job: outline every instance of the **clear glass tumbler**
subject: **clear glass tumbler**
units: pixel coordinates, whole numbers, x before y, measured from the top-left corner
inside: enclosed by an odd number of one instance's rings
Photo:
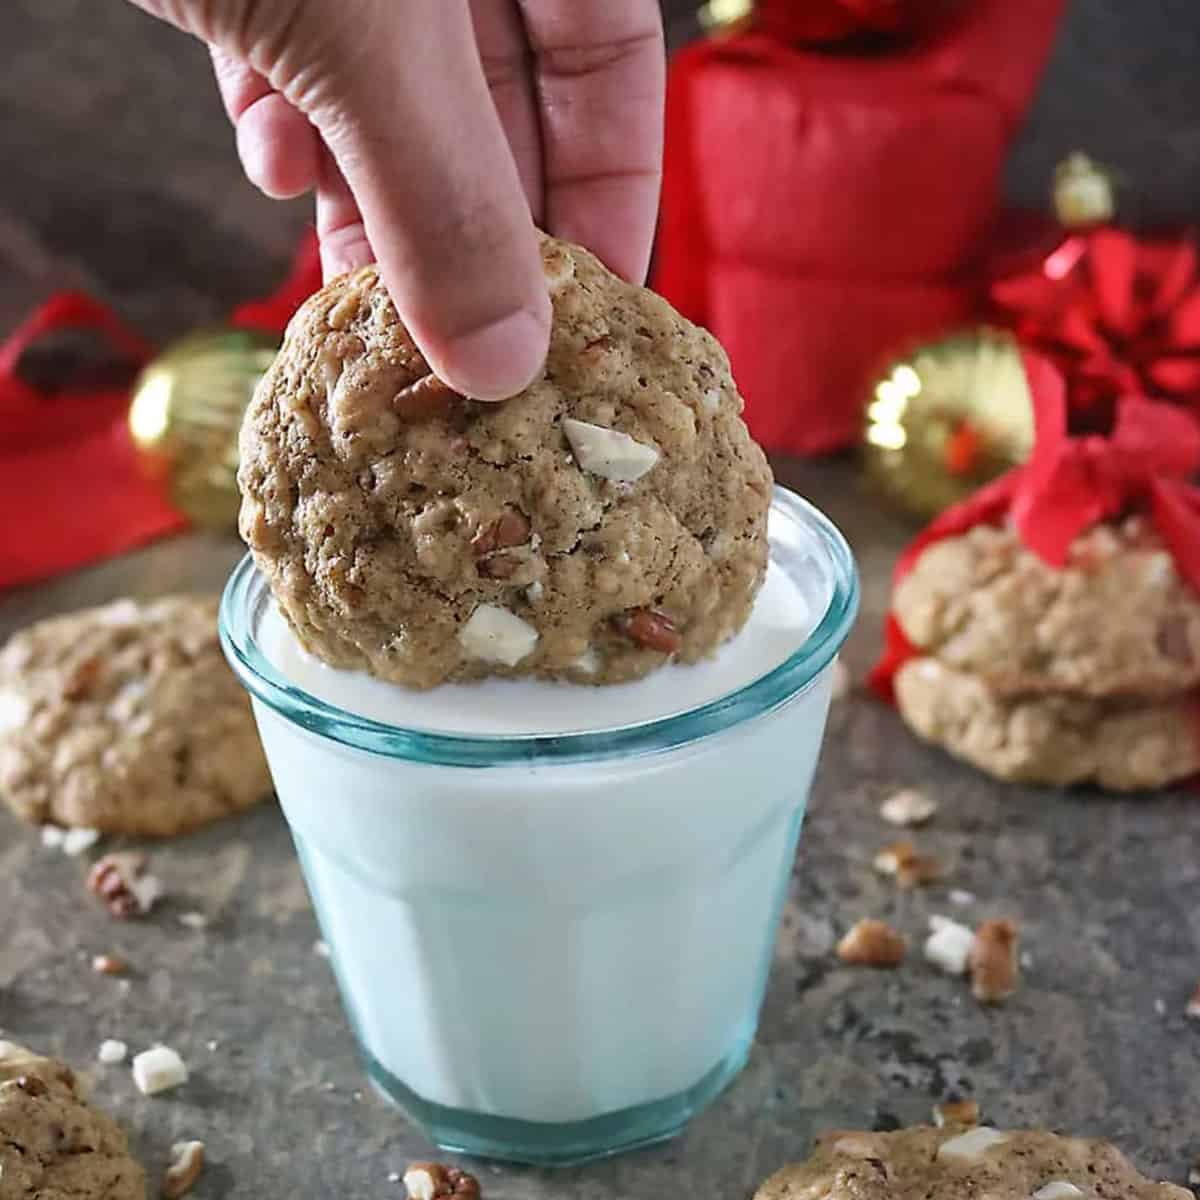
[[[627,727],[550,736],[463,736],[400,728],[348,713],[297,689],[267,661],[255,636],[272,599],[248,557],[233,573],[223,597],[220,632],[230,662],[251,694],[267,757],[368,1073],[376,1085],[446,1150],[527,1163],[564,1165],[662,1140],[678,1132],[742,1068],[754,1037],[780,913],[828,711],[834,661],[857,613],[858,585],[852,555],[834,525],[802,499],[777,488],[770,516],[771,555],[819,619],[803,644],[779,666],[742,689],[682,714]]]

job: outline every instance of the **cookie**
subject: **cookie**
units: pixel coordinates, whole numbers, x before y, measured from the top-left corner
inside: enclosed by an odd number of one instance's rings
[[[916,1127],[886,1133],[836,1132],[820,1138],[813,1153],[805,1162],[781,1169],[760,1187],[753,1200],[959,1200],[980,1196],[992,1200],[1081,1200],[1099,1195],[1107,1200],[1195,1200],[1187,1189],[1167,1183],[1158,1183],[1143,1177],[1115,1147],[1103,1141],[1067,1137],[1044,1131],[997,1131],[984,1126],[970,1129],[948,1126],[944,1128]]]
[[[0,1200],[144,1200],[146,1192],[143,1168],[130,1156],[126,1137],[111,1117],[86,1102],[73,1071],[63,1062],[38,1056],[9,1042],[0,1041]]]
[[[924,657],[905,662],[894,679],[895,697],[901,716],[916,733],[995,777],[1010,781],[1057,786],[1092,783],[1114,791],[1134,791],[1162,787],[1200,772],[1200,698],[1195,694],[1159,700],[1103,699],[1075,696],[1042,694],[1014,697],[999,694],[978,676],[951,667],[936,659]]]
[[[1166,697],[1200,686],[1200,596],[1176,573],[1173,562],[1157,535],[1137,518],[1118,526],[1099,526],[1076,541],[1065,569],[1054,569],[1023,547],[1013,529],[978,525],[963,536],[933,543],[896,588],[892,609],[910,642],[952,668],[979,676],[998,696],[1025,696],[1040,692],[1058,692],[1090,697]]]
[[[158,836],[178,834],[254,804],[270,793],[270,780],[247,697],[226,664],[217,639],[217,597],[176,596],[143,603],[127,600],[43,621],[15,634],[0,652],[0,797],[20,816],[32,822],[95,828],[104,832]]]
[[[766,519],[773,481],[765,457],[747,432],[725,354],[710,335],[690,324],[650,291],[623,282],[582,249],[546,238],[541,249],[555,312],[549,354],[542,374],[527,390],[500,404],[477,403],[450,392],[434,378],[397,316],[374,266],[332,282],[301,306],[247,413],[241,436],[241,531],[299,642],[327,663],[416,688],[492,675],[558,678],[583,683],[612,683],[641,677],[670,659],[691,663],[707,656],[745,624],[767,563]]]

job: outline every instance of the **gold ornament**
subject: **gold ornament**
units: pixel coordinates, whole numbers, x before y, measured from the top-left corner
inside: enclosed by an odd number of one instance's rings
[[[731,32],[742,26],[752,14],[754,9],[754,0],[709,0],[700,8],[698,16],[701,26],[709,35]]]
[[[1058,220],[1065,228],[1080,228],[1098,224],[1111,220],[1115,213],[1114,174],[1079,151],[1070,155],[1055,168],[1053,188],[1053,203]]]
[[[161,481],[172,503],[200,526],[226,530],[235,529],[240,500],[236,482],[238,462],[237,438],[242,416],[257,383],[274,358],[279,341],[258,332],[233,329],[218,329],[195,332],[170,346],[141,372],[134,387],[127,421],[146,471]]]
[[[890,498],[918,517],[930,518],[1029,456],[1033,441],[1033,413],[1024,370],[1016,342],[1006,333],[981,327],[923,347],[895,364],[874,384],[868,405],[863,450],[868,477]]]

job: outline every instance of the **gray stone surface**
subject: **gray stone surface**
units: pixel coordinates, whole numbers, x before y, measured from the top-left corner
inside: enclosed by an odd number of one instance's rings
[[[998,787],[911,740],[891,712],[857,696],[836,708],[804,838],[754,1057],[739,1082],[676,1144],[567,1174],[482,1168],[487,1194],[498,1200],[747,1197],[760,1177],[805,1149],[817,1128],[922,1120],[935,1099],[960,1091],[978,1097],[989,1119],[1112,1135],[1147,1169],[1181,1182],[1200,1151],[1200,1025],[1181,1014],[1200,969],[1200,801],[1186,793],[1132,801]],[[326,962],[314,954],[315,927],[283,822],[273,807],[151,852],[171,896],[147,922],[115,923],[83,892],[84,863],[42,849],[35,834],[0,814],[0,1030],[85,1066],[103,1037],[120,1037],[137,1050],[161,1038],[184,1052],[194,1076],[182,1091],[140,1099],[125,1068],[92,1068],[97,1097],[130,1125],[138,1152],[155,1169],[179,1137],[204,1138],[211,1160],[196,1198],[399,1195],[387,1174],[431,1149],[364,1086]],[[117,0],[8,0],[0,43],[0,144],[7,169],[0,187],[0,330],[55,286],[80,285],[118,304],[123,314],[157,338],[187,329],[274,282],[307,208],[271,205],[241,180],[201,52]],[[945,888],[901,898],[869,869],[871,856],[894,832],[876,817],[877,803],[894,788],[915,783],[936,793],[944,808],[922,841],[952,865],[950,885],[976,893],[964,916],[1015,915],[1033,960],[1019,995],[995,1012],[978,1009],[961,983],[939,977],[916,961],[893,973],[843,969],[831,959],[831,942],[859,915],[882,914],[918,935],[929,912],[952,911]],[[117,596],[219,585],[239,552],[232,542],[192,536],[45,585],[0,596],[0,638],[29,619]],[[782,466],[781,475],[829,510],[856,544],[867,584],[866,612],[847,655],[856,674],[872,660],[890,564],[909,529],[859,490],[850,464]],[[1075,2],[1066,56],[1113,63],[1109,107],[1096,115],[1096,136],[1138,142],[1136,130],[1117,131],[1126,85],[1145,88],[1147,119],[1177,111],[1164,97],[1183,81],[1156,70],[1153,45],[1124,60],[1114,46],[1134,34],[1112,15],[1122,5]],[[1155,189],[1195,201],[1195,121],[1164,125]],[[1185,32],[1158,45],[1164,64],[1195,42],[1197,7],[1182,1],[1146,12],[1146,30],[1173,12]],[[95,952],[119,952],[135,966],[127,986],[89,970]],[[1043,102],[1046,163],[1058,155],[1053,112],[1078,101],[1062,96]],[[210,928],[191,932],[177,918],[190,909],[209,914]],[[1098,60],[1091,39],[1106,36],[1109,47]]]
[[[830,1126],[868,1126],[925,1120],[935,1099],[973,1094],[989,1120],[1113,1136],[1148,1170],[1181,1182],[1200,1151],[1200,1025],[1182,1014],[1200,969],[1200,802],[1191,794],[1120,800],[1087,794],[1059,795],[995,785],[909,738],[891,711],[857,694],[835,707],[780,937],[757,1047],[747,1071],[680,1141],[665,1147],[563,1174],[483,1166],[487,1195],[502,1200],[748,1196],[761,1176],[805,1150],[814,1131]],[[201,834],[151,848],[152,868],[170,889],[166,903],[144,922],[114,922],[83,890],[84,863],[42,848],[35,833],[0,814],[0,1030],[86,1065],[103,1038],[116,1036],[138,1049],[161,1039],[182,1051],[194,1075],[181,1091],[149,1100],[136,1095],[126,1068],[94,1068],[96,1095],[130,1125],[138,1151],[153,1167],[182,1136],[208,1142],[211,1163],[197,1198],[337,1195],[360,1197],[398,1194],[386,1175],[432,1149],[363,1083],[327,963],[313,952],[316,930],[282,818],[272,806]],[[937,975],[917,958],[894,972],[844,968],[830,954],[835,938],[861,915],[882,915],[917,936],[931,913],[1015,916],[1032,960],[1019,993],[1001,1009],[982,1010],[962,982]],[[239,553],[235,543],[187,537],[0,600],[0,636],[37,616],[121,594],[218,585]],[[890,564],[908,529],[861,492],[849,464],[780,465],[780,475],[831,512],[857,546],[866,582],[866,610],[846,656],[857,676],[873,659]],[[870,870],[872,854],[896,835],[877,815],[878,801],[905,784],[929,789],[943,807],[920,841],[951,867],[947,886],[904,896]],[[128,985],[90,972],[90,956],[115,951],[134,964]],[[210,928],[197,933],[179,924],[180,913],[208,913]],[[948,900],[948,887],[970,890],[978,900],[960,909]]]

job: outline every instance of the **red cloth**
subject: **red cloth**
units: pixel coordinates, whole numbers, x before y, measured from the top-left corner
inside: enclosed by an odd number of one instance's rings
[[[1135,395],[1117,401],[1111,433],[1076,436],[1069,432],[1067,389],[1062,375],[1048,359],[1028,352],[1024,355],[1035,417],[1036,441],[1030,460],[941,514],[907,547],[894,568],[893,586],[905,577],[931,543],[963,534],[976,525],[1011,522],[1024,545],[1053,567],[1065,566],[1072,542],[1086,530],[1133,507],[1145,512],[1163,539],[1181,576],[1200,592],[1200,489],[1191,482],[1200,470],[1200,421],[1183,409]],[[891,612],[885,626],[885,649],[869,680],[880,697],[892,701],[895,671],[916,653]]]
[[[982,250],[993,220],[1002,158],[1036,84],[1059,18],[1062,0],[1036,0],[1016,15],[1007,0],[975,0],[955,8],[956,17],[931,35],[872,53],[818,53],[753,31],[688,47],[672,63],[668,89],[666,160],[655,285],[686,315],[710,328],[727,345],[755,434],[774,450],[809,454],[857,442],[867,385],[880,361],[904,350],[909,339],[932,337],[969,311],[980,295]],[[773,300],[747,304],[756,277]],[[808,327],[832,328],[834,311],[842,323],[840,338]],[[723,294],[730,278],[740,279],[736,300]],[[855,311],[868,291],[874,297],[858,319]]]
[[[1141,238],[1121,229],[1103,228],[1069,237],[1050,254],[1019,270],[1002,273],[991,286],[991,298],[999,317],[1023,342],[1051,356],[1068,377],[1073,407],[1108,408],[1118,396],[1135,391],[1187,405],[1200,414],[1200,277],[1195,230],[1182,235]]]
[[[21,357],[41,336],[67,329],[96,330],[136,368],[149,360],[154,349],[105,307],[78,293],[61,293],[50,298],[0,345],[0,512],[0,589],[29,583],[111,557],[186,527],[186,522],[142,470],[126,424],[129,396],[125,389],[81,390],[50,394],[25,383],[17,372]],[[237,310],[234,323],[279,333],[304,297],[321,283],[313,236],[307,237],[288,280],[274,296]]]

